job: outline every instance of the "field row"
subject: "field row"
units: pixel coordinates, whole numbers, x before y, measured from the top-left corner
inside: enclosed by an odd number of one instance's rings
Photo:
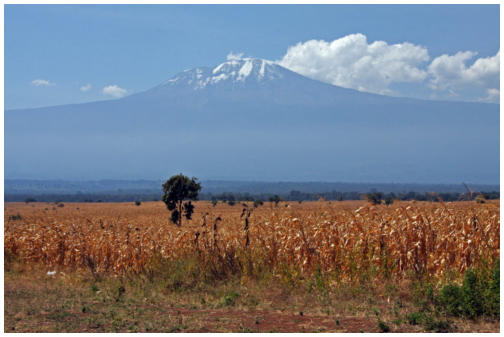
[[[251,205],[220,205],[213,207],[208,202],[197,202],[193,219],[179,228],[169,222],[169,215],[163,203],[144,203],[140,206],[129,204],[67,204],[60,208],[50,204],[5,204],[5,258],[45,264],[49,267],[89,268],[95,273],[149,272],[160,261],[175,261],[194,259],[206,268],[204,272],[216,275],[228,273],[256,273],[266,269],[282,275],[287,269],[292,277],[319,272],[336,274],[339,279],[350,278],[364,271],[372,270],[384,277],[401,277],[410,272],[439,276],[452,270],[461,272],[484,261],[491,262],[499,257],[500,247],[499,202],[480,204],[465,202],[445,203],[401,202],[388,206],[372,206],[362,202],[320,202],[271,205],[267,204],[256,209]]]

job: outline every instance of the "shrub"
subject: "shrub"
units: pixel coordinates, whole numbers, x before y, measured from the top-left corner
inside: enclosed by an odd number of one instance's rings
[[[475,199],[476,203],[478,203],[482,204],[486,202],[486,199],[484,195],[483,194],[479,194]]]
[[[281,198],[277,195],[272,195],[274,196],[270,196],[268,199],[269,202],[274,202],[276,207],[277,205],[278,207],[278,204],[281,200]]]
[[[431,316],[425,316],[424,328],[428,331],[443,332],[449,332],[452,328],[450,322],[446,320],[438,320]]]
[[[261,205],[263,205],[263,201],[259,199],[256,199],[254,202],[254,208],[256,208]]]
[[[439,302],[448,314],[455,316],[462,316],[464,312],[464,308],[463,293],[462,288],[454,284],[450,284],[443,287],[439,296]]]
[[[141,204],[141,201],[137,200],[136,202],[135,200],[135,205],[138,206],[142,205]]]
[[[490,279],[487,287],[483,291],[484,305],[485,313],[490,316],[495,317],[500,317],[500,263],[498,259],[490,271]]]
[[[381,332],[388,332],[390,331],[390,327],[386,323],[379,319],[378,322],[378,326]]]
[[[498,259],[490,270],[483,268],[478,270],[468,269],[465,274],[464,280],[462,285],[450,284],[444,286],[436,300],[444,311],[449,314],[455,316],[462,316],[474,319],[481,316],[499,317],[500,313],[500,270],[499,261]]]
[[[239,296],[238,292],[232,291],[228,293],[224,296],[224,305],[228,306],[232,306],[235,304],[236,300]]]
[[[410,325],[416,325],[420,324],[423,320],[424,318],[424,314],[420,312],[413,312],[411,313],[406,315],[405,317]]]
[[[18,213],[15,215],[10,215],[8,219],[11,220],[15,221],[16,220],[22,220],[22,216]]]

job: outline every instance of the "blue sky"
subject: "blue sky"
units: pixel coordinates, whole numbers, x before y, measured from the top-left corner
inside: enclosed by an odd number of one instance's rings
[[[321,6],[283,5],[163,5],[157,6],[135,5],[5,5],[5,109],[34,107],[83,102],[114,98],[148,89],[186,69],[202,66],[214,66],[224,61],[230,52],[273,60],[293,70],[319,80],[360,90],[392,95],[425,98],[497,102],[499,98],[499,5],[327,5]]]

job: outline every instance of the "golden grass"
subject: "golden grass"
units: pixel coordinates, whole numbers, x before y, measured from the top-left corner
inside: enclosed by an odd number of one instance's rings
[[[439,277],[451,269],[461,272],[470,267],[476,267],[484,261],[491,263],[500,256],[500,236],[499,201],[480,204],[472,202],[440,203],[416,202],[397,202],[390,206],[372,206],[362,202],[320,202],[281,203],[276,207],[268,203],[252,211],[245,230],[246,213],[242,218],[243,204],[213,206],[208,202],[197,202],[193,219],[180,228],[169,222],[169,213],[162,202],[143,203],[139,206],[129,203],[100,204],[68,203],[61,207],[46,203],[25,204],[19,203],[5,203],[5,217],[4,242],[6,258],[31,263],[42,263],[53,269],[61,266],[78,269],[90,267],[93,272],[115,274],[148,272],[156,260],[175,261],[195,256],[200,263],[216,273],[225,270],[248,275],[264,267],[278,275],[286,268],[303,275],[319,272],[336,274],[339,279],[351,278],[363,271],[374,269],[380,277],[403,277],[408,271]],[[20,213],[22,220],[12,220],[9,216]]]

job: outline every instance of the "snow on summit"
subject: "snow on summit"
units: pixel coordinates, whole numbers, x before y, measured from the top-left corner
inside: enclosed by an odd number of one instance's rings
[[[223,82],[231,83],[239,85],[250,81],[257,82],[278,79],[283,77],[282,72],[283,68],[277,65],[272,61],[255,58],[245,58],[240,55],[229,54],[226,61],[213,68],[203,67],[187,70],[162,84],[163,86],[168,85],[180,85],[193,87],[195,90],[200,89]]]

